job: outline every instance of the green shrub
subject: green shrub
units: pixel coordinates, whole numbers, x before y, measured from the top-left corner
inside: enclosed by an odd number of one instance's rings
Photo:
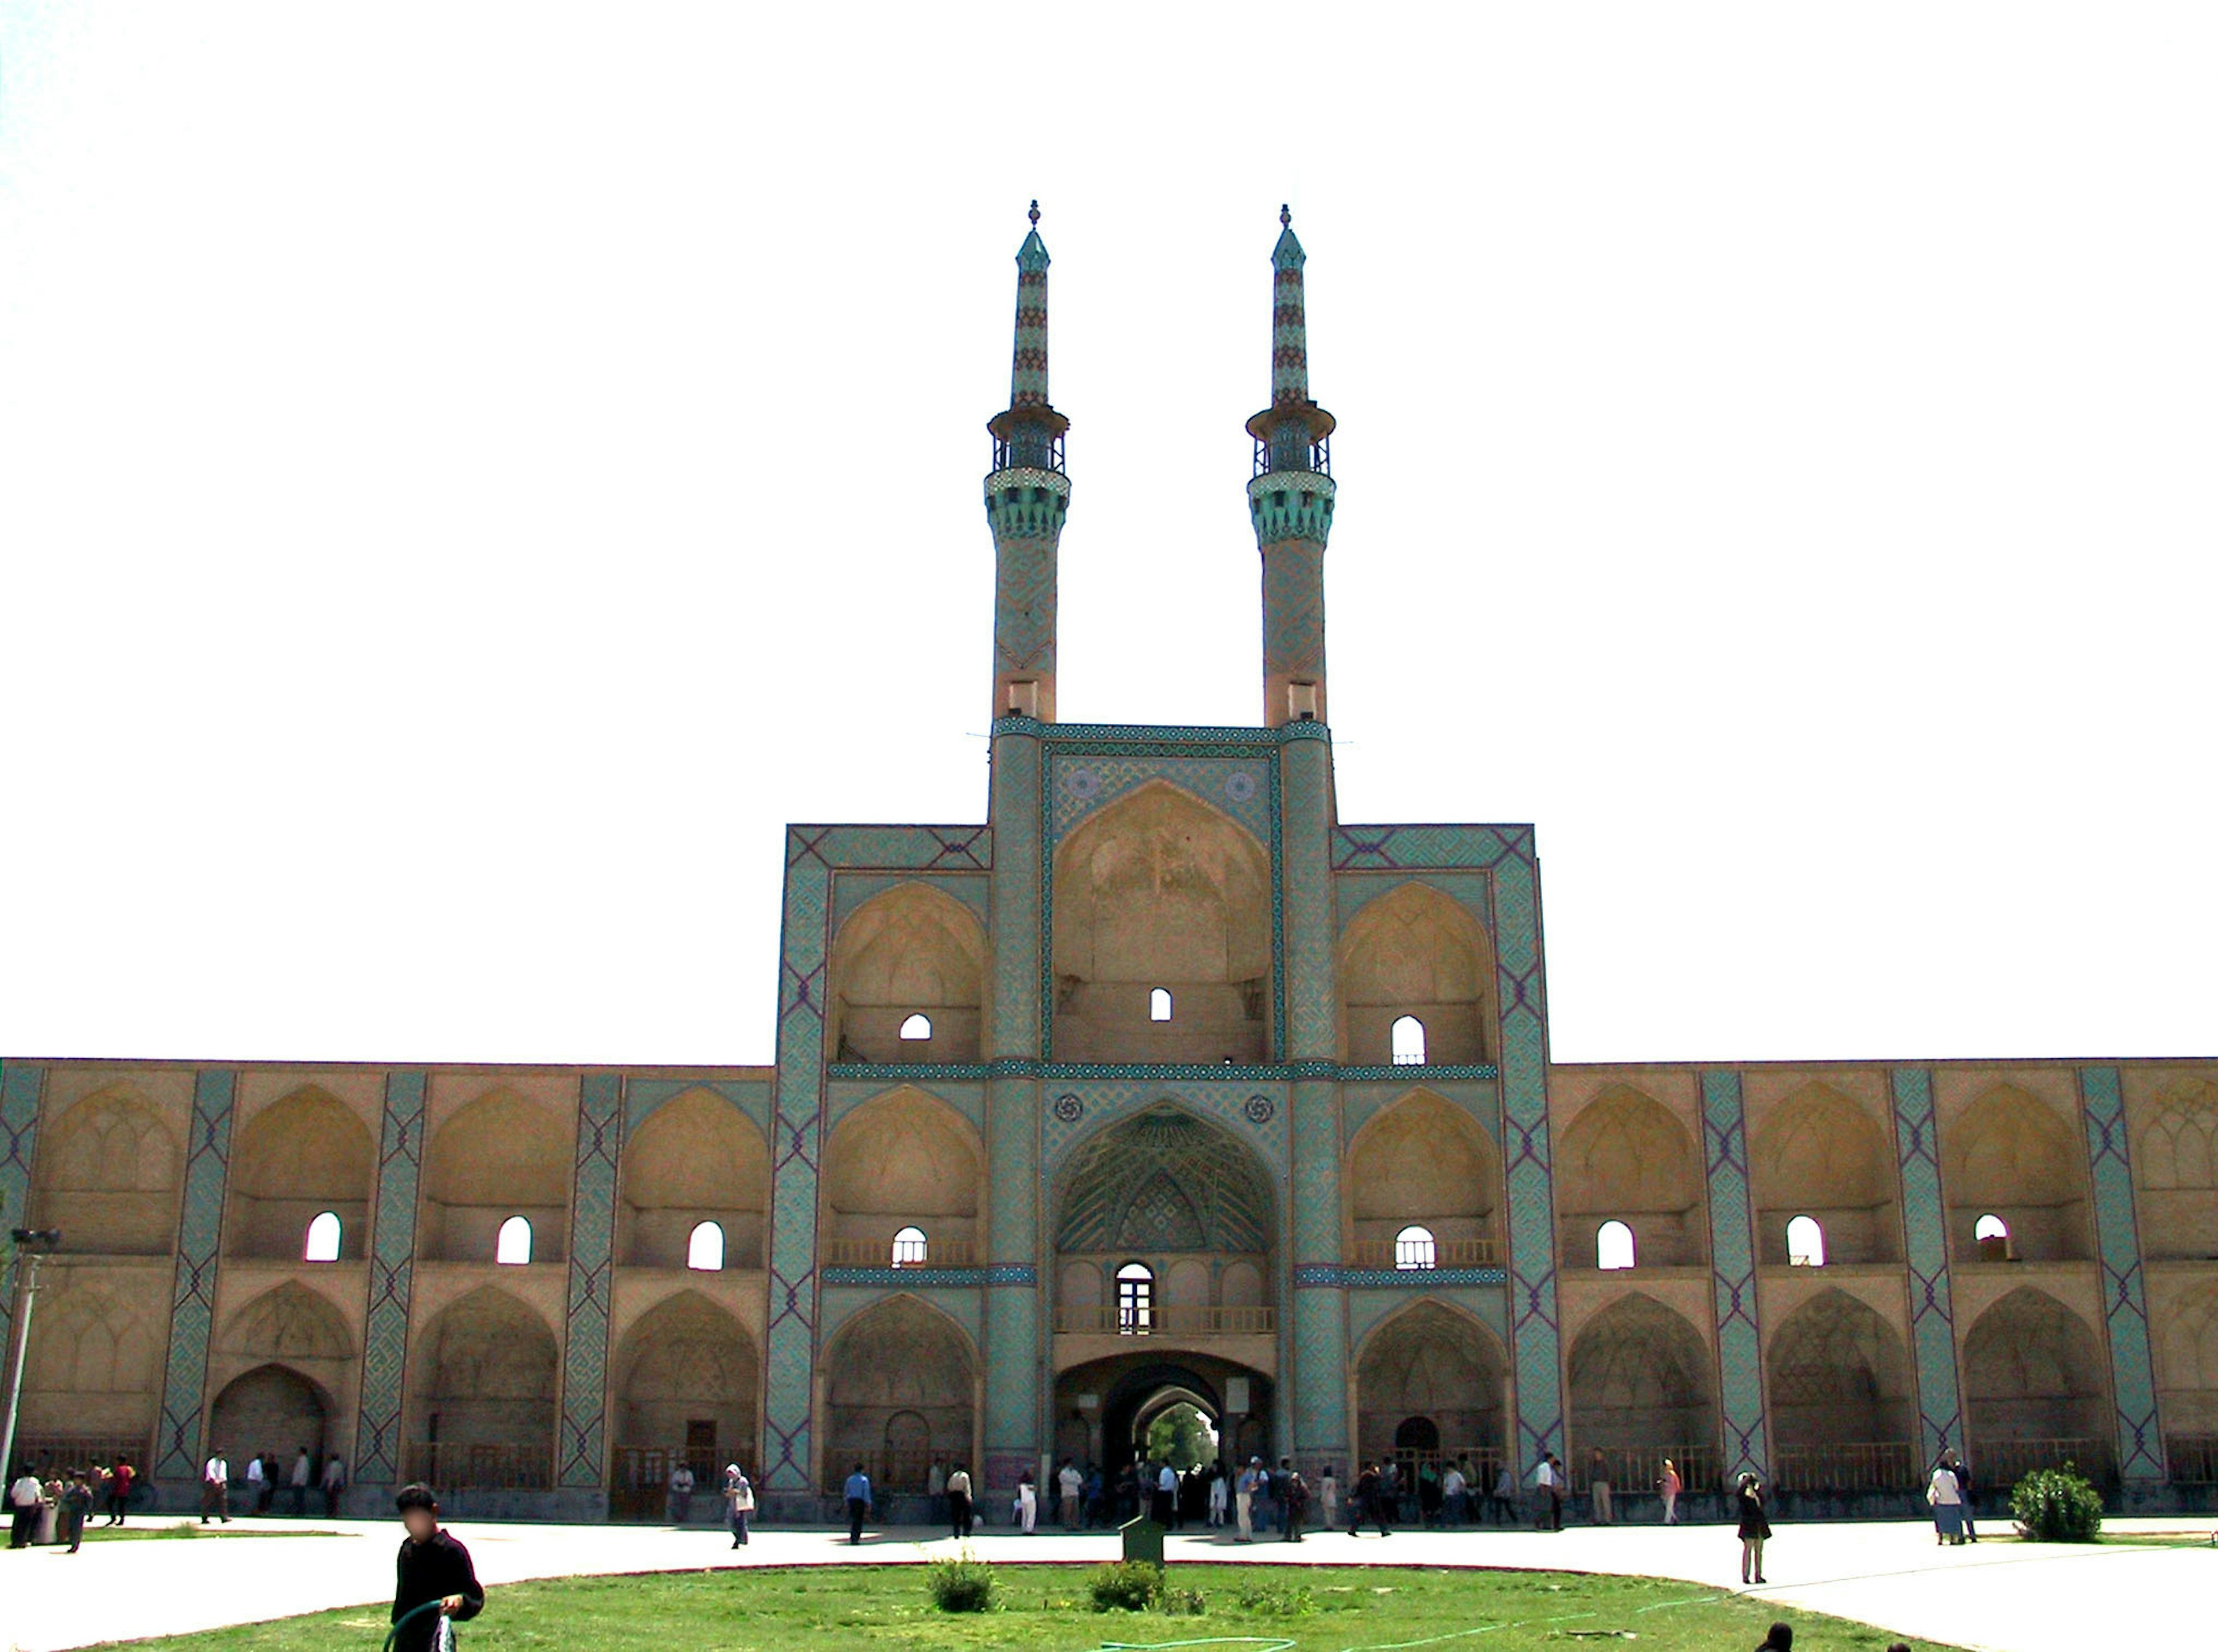
[[[2100,1492],[2068,1462],[2060,1469],[2035,1470],[2021,1479],[2011,1493],[2011,1511],[2029,1539],[2046,1542],[2095,1542],[2102,1525],[2103,1506]]]
[[[1166,1584],[1157,1596],[1155,1609],[1164,1615],[1199,1617],[1206,1614],[1206,1599],[1203,1591]]]
[[[998,1585],[990,1566],[965,1550],[957,1556],[936,1559],[926,1566],[927,1588],[934,1602],[941,1610],[951,1612],[982,1612],[994,1608]]]
[[[1088,1575],[1087,1585],[1094,1611],[1143,1611],[1155,1604],[1164,1587],[1163,1568],[1149,1562],[1134,1561],[1104,1564]]]
[[[1238,1606],[1246,1612],[1271,1616],[1296,1616],[1310,1614],[1319,1609],[1310,1589],[1304,1584],[1290,1584],[1262,1577],[1255,1577],[1242,1583],[1236,1596]]]

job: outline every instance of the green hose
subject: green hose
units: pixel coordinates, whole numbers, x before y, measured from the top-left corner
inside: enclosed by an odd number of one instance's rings
[[[400,1630],[407,1624],[427,1612],[437,1612],[442,1605],[442,1599],[433,1599],[412,1609],[393,1623],[384,1643],[384,1652],[392,1652]]]

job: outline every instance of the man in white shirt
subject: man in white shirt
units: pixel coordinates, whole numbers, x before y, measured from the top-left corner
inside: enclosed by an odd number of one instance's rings
[[[218,1445],[204,1465],[201,1487],[202,1509],[201,1524],[208,1524],[211,1514],[219,1515],[223,1523],[229,1523],[228,1501],[229,1473],[227,1461],[222,1447]]]
[[[310,1455],[306,1446],[300,1446],[291,1470],[289,1482],[295,1518],[306,1516],[307,1497],[312,1477],[312,1463]]]
[[[44,1497],[43,1487],[27,1462],[22,1465],[19,1477],[9,1486],[9,1494],[11,1520],[10,1549],[22,1549],[29,1545],[35,1530]]]
[[[1451,1465],[1442,1476],[1441,1485],[1445,1525],[1450,1529],[1456,1529],[1463,1523],[1467,1481],[1459,1467]]]
[[[253,1512],[258,1514],[267,1513],[270,1492],[262,1455],[257,1453],[250,1458],[245,1475],[247,1490],[253,1501]]]
[[[1066,1458],[1056,1477],[1060,1497],[1062,1522],[1066,1530],[1075,1530],[1078,1527],[1080,1496],[1084,1479],[1072,1460]]]
[[[1554,1473],[1550,1457],[1544,1452],[1534,1472],[1533,1482],[1538,1495],[1538,1516],[1535,1525],[1545,1528],[1552,1507],[1560,1507],[1554,1502]]]

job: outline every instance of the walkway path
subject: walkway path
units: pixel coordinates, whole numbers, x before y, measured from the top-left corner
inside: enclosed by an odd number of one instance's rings
[[[2124,1545],[2043,1546],[1996,1540],[1955,1550],[1935,1547],[1929,1526],[1905,1522],[1782,1526],[1766,1558],[1770,1586],[1749,1592],[1782,1605],[1860,1619],[1910,1638],[1999,1652],[2072,1652],[2121,1643],[2208,1644],[2218,1583],[2218,1550]],[[0,1649],[42,1652],[277,1618],[372,1601],[388,1602],[398,1524],[240,1519],[220,1538],[90,1544],[75,1557],[52,1548],[0,1553]],[[1738,1543],[1727,1526],[1577,1528],[1558,1535],[1507,1530],[1362,1537],[1319,1533],[1298,1546],[1267,1540],[1238,1550],[1208,1534],[1172,1535],[1168,1558],[1285,1563],[1359,1563],[1547,1568],[1664,1576],[1724,1590],[1737,1587]],[[534,1578],[744,1566],[915,1562],[956,1547],[933,1531],[888,1531],[851,1549],[841,1532],[773,1530],[736,1552],[720,1531],[647,1526],[506,1525],[462,1521],[455,1525],[489,1586]],[[1117,1553],[1113,1534],[1019,1536],[997,1528],[971,1546],[988,1561],[1096,1562]],[[2111,1532],[2207,1531],[2216,1521],[2173,1519],[2110,1522]],[[319,1535],[256,1539],[254,1531],[311,1531]]]

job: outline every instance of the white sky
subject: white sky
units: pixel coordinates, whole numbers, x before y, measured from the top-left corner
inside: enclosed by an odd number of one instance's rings
[[[1073,419],[1059,690],[1065,721],[1258,721],[1260,630],[1243,419],[1267,399],[1268,255],[1283,198],[1309,251],[1313,388],[1340,418],[1329,644],[1343,819],[1537,822],[1546,873],[1554,1052],[1558,1060],[2215,1054],[2212,720],[2218,11],[2204,6],[958,8],[15,5],[0,12],[0,1050],[26,1055],[733,1061],[770,1059],[784,823],[982,819],[992,560],[978,492],[1007,375],[1016,248],[1034,195],[1052,256],[1053,396]]]

